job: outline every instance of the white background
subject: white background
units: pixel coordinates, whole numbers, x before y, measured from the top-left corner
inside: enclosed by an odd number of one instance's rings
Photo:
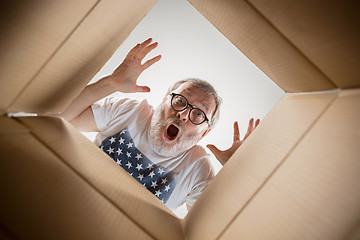
[[[162,59],[142,74],[138,81],[138,85],[148,85],[151,89],[150,93],[131,94],[115,93],[119,96],[142,99],[146,98],[150,104],[155,107],[161,102],[168,87],[176,81],[190,77],[200,78],[209,81],[217,90],[223,101],[220,120],[216,126],[199,144],[205,147],[208,144],[214,144],[221,149],[225,149],[231,147],[233,136],[233,122],[238,120],[239,124],[241,137],[245,135],[249,119],[253,117],[262,119],[285,93],[247,58],[228,40],[205,19],[191,4],[184,0],[159,0],[140,23],[123,43],[101,70],[90,82],[96,81],[102,77],[110,74],[122,61],[132,47],[150,37],[160,44],[145,60],[161,54]],[[186,215],[186,209],[178,212],[180,217]],[[217,170],[221,168],[221,164],[215,163]],[[92,140],[93,134],[85,134]]]

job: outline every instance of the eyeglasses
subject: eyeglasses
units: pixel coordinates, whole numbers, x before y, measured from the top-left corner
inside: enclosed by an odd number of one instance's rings
[[[189,115],[189,119],[193,124],[198,125],[199,125],[206,121],[209,125],[209,120],[206,115],[201,109],[193,107],[194,106],[190,105],[185,97],[179,94],[173,93],[169,94],[172,96],[171,103],[172,108],[177,111],[182,111],[186,109],[188,107],[190,107]]]

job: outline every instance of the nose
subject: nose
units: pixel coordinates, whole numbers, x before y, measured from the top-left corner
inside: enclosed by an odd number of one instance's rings
[[[188,106],[187,108],[181,111],[178,111],[176,115],[180,120],[185,122],[187,121],[189,117],[189,113],[190,109]]]

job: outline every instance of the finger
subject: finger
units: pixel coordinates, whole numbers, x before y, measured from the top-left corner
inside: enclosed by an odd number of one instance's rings
[[[127,56],[128,57],[130,58],[137,54],[141,49],[145,47],[149,44],[151,43],[152,39],[150,38],[148,39],[143,42],[139,44],[139,43],[134,47],[131,49]]]
[[[150,45],[149,45],[140,51],[139,51],[137,55],[138,59],[142,60],[147,54],[158,46],[158,43],[156,42],[154,43]]]
[[[149,38],[147,39],[140,44],[141,45],[148,45],[150,42],[151,44],[152,38]]]
[[[220,155],[222,151],[221,151],[215,146],[211,144],[210,144],[206,146],[215,156],[218,160],[220,159]]]
[[[136,92],[150,92],[150,88],[147,86],[136,86]]]
[[[251,118],[249,121],[249,123],[247,131],[248,133],[250,131],[251,132],[253,128],[254,120],[254,118]]]
[[[255,127],[253,128],[255,128],[259,125],[260,121],[260,119],[257,119],[255,122]]]
[[[240,140],[240,135],[238,123],[236,120],[234,123],[234,140],[233,138],[234,142],[238,140]]]
[[[142,68],[143,71],[148,68],[152,65],[157,62],[161,59],[161,55],[159,55],[145,62],[142,66],[143,70]]]
[[[245,136],[243,140],[245,140],[251,133],[253,129],[253,126],[254,118],[251,118],[249,121],[249,123],[247,131]]]
[[[149,38],[140,44],[140,48],[139,51],[140,51],[146,47],[152,42],[152,38]]]
[[[127,55],[127,58],[130,58],[134,56],[140,47],[140,44],[138,44],[132,48]]]

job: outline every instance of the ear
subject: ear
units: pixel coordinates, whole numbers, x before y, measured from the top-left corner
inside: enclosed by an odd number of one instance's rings
[[[208,129],[203,133],[202,138],[206,136],[208,133],[209,131],[210,133],[211,128]]]

